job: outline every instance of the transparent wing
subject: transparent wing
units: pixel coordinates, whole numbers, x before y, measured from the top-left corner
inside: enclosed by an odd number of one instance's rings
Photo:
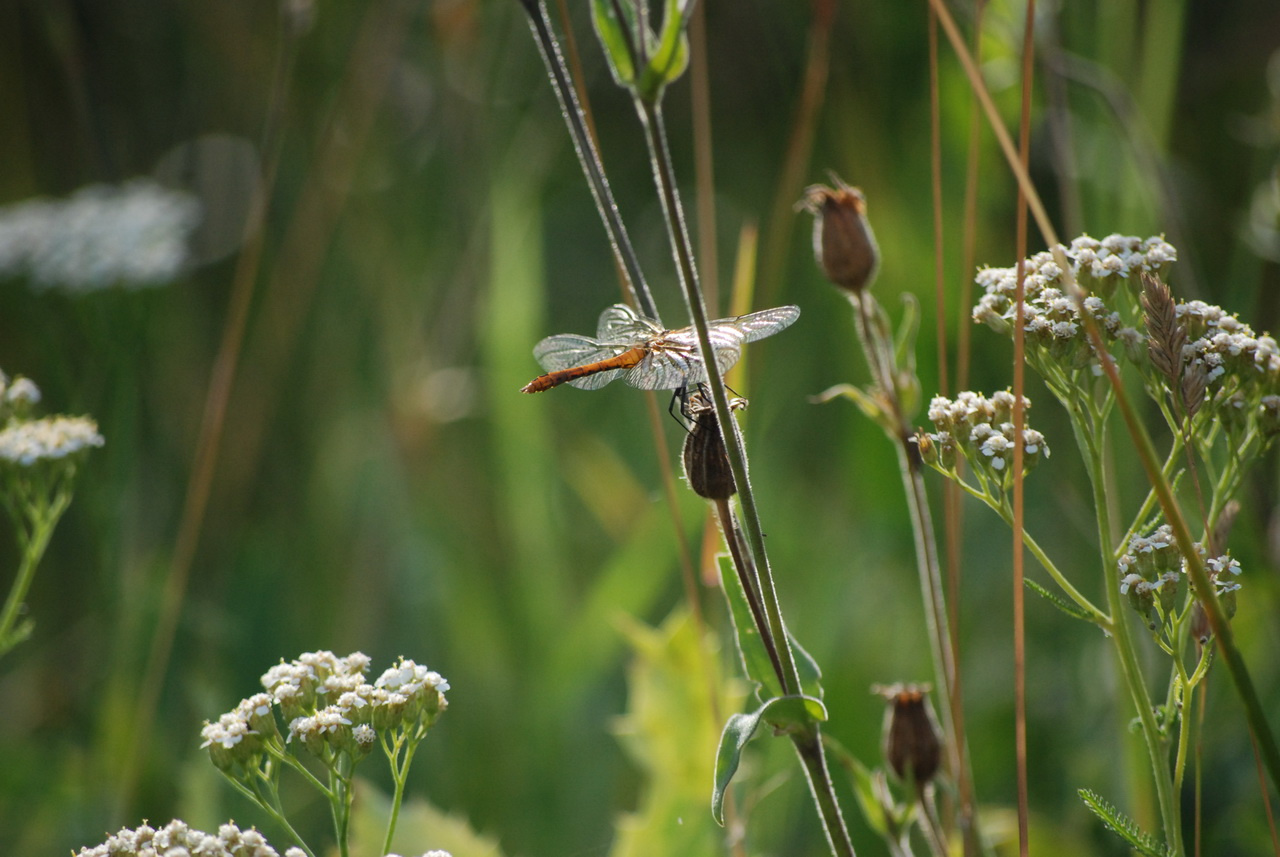
[[[615,304],[605,309],[600,315],[597,330],[597,338],[601,343],[637,345],[663,334],[663,329],[653,321],[641,316],[625,304]]]
[[[694,332],[690,327],[668,333],[655,342],[653,349],[637,366],[628,371],[625,378],[629,385],[646,390],[676,389],[697,384],[707,379],[706,367],[700,357]],[[744,339],[742,332],[733,327],[722,326],[708,330],[719,375],[723,374],[739,360]]]
[[[554,372],[612,358],[627,348],[606,345],[590,337],[574,334],[559,334],[545,338],[536,344],[533,350],[534,357],[547,372]]]
[[[709,323],[712,330],[730,327],[741,332],[746,342],[753,342],[775,334],[786,328],[796,321],[801,311],[795,306],[786,306],[755,312],[741,316],[716,320]]]

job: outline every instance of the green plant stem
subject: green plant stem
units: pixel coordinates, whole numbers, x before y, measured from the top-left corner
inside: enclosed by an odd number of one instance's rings
[[[21,635],[14,634],[23,603],[34,579],[35,571],[46,550],[57,522],[70,504],[71,490],[63,488],[56,491],[52,501],[45,504],[42,497],[30,512],[30,529],[23,527],[17,519],[19,532],[18,540],[22,554],[18,570],[0,617],[0,657],[20,642]]]
[[[1101,414],[1095,409],[1090,409],[1091,421],[1085,423],[1083,406],[1066,403],[1077,442],[1088,468],[1096,513],[1102,580],[1112,621],[1111,630],[1123,677],[1132,698],[1149,758],[1166,842],[1180,856],[1183,852],[1182,839],[1178,808],[1165,752],[1165,746],[1154,718],[1150,697],[1144,682],[1118,583],[1113,572],[1112,524],[1113,516],[1112,503],[1105,484],[1105,464],[1103,455]]]
[[[634,100],[644,133],[679,280],[698,339],[700,357],[707,368],[707,385],[725,442],[726,452],[737,489],[744,527],[760,594],[782,669],[779,679],[787,695],[800,693],[799,673],[787,636],[767,556],[757,508],[750,483],[742,435],[732,415],[722,377],[713,369],[717,365],[710,342],[707,313],[678,194],[660,104],[638,98]],[[854,857],[854,849],[827,771],[817,722],[810,722],[806,730],[792,736],[804,766],[832,853],[840,857]]]
[[[777,643],[784,672],[779,677],[786,694],[800,694],[799,676],[787,638],[765,548],[758,511],[750,483],[741,433],[732,417],[723,380],[716,371],[708,371],[706,385],[710,391],[717,418],[724,436],[727,455],[737,488],[742,511],[742,525],[754,562],[770,632]],[[680,284],[697,336],[701,361],[710,369],[717,366],[710,341],[707,313],[698,280],[691,246],[685,226],[683,211],[678,197],[660,105],[637,98],[635,102],[643,128]]]
[[[394,791],[382,853],[391,854],[391,846],[398,820],[398,815],[401,808],[408,771],[418,744],[418,740],[409,740],[404,749],[403,763],[397,762],[407,736],[399,735],[391,748],[384,739],[382,743],[390,765],[394,783]]]
[[[562,110],[577,155],[606,231],[609,242],[635,304],[644,315],[656,321],[660,316],[608,183],[600,154],[588,129],[565,63],[546,11],[540,0],[519,0],[528,15],[534,36]]]
[[[259,806],[275,821],[285,829],[299,847],[310,857],[315,857],[314,852],[288,821],[279,807],[279,802],[273,786],[271,790],[271,800],[266,799],[257,788],[251,789],[224,771],[220,771],[230,784],[243,795]]]
[[[822,746],[821,734],[816,723],[811,723],[807,730],[792,734],[791,738],[805,770],[811,793],[817,806],[832,853],[841,857],[854,857],[855,852],[836,798]]]

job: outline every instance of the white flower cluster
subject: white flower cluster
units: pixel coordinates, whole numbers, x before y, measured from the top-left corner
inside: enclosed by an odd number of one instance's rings
[[[954,469],[958,453],[977,467],[981,467],[998,475],[1006,472],[1013,459],[1016,433],[1012,418],[1015,397],[1008,390],[995,392],[990,398],[970,391],[961,392],[955,400],[935,396],[930,403],[928,415],[938,431],[919,436],[920,451],[926,462],[945,471]],[[1048,457],[1050,452],[1040,431],[1028,428],[1023,431],[1024,466],[1029,469],[1042,457]],[[1029,408],[1031,403],[1024,397],[1024,407]]]
[[[1159,236],[1142,239],[1114,234],[1100,240],[1085,235],[1075,239],[1070,246],[1061,248],[1070,262],[1075,281],[1093,293],[1084,300],[1084,311],[1096,321],[1108,342],[1120,339],[1128,349],[1145,347],[1144,338],[1135,330],[1124,326],[1120,314],[1111,310],[1105,302],[1122,282],[1138,286],[1140,271],[1159,275],[1176,259],[1176,250]],[[1071,368],[1081,368],[1095,359],[1083,328],[1079,305],[1065,291],[1064,273],[1051,253],[1045,250],[1030,257],[1024,262],[1024,328],[1030,344],[1044,346],[1054,358],[1064,361]],[[973,318],[1004,334],[1010,333],[1016,317],[1017,268],[987,268],[979,271],[974,281],[985,289],[973,311]]]
[[[1184,350],[1184,360],[1204,363],[1208,382],[1221,384],[1229,374],[1243,386],[1258,388],[1268,394],[1280,393],[1280,345],[1269,335],[1258,336],[1251,327],[1220,307],[1196,300],[1178,303],[1177,316],[1187,331],[1189,343]]]
[[[375,747],[380,730],[426,730],[447,707],[448,682],[437,673],[403,657],[372,684],[365,680],[371,659],[359,652],[341,658],[328,651],[308,653],[289,663],[280,663],[261,677],[265,692],[242,701],[236,708],[202,728],[203,743],[216,767],[229,772],[241,765],[255,766],[269,742],[280,745],[296,741],[315,755],[345,751],[361,759]],[[288,726],[287,734],[282,740],[272,706],[277,707]]]
[[[311,714],[297,717],[289,723],[289,742],[297,738],[313,753],[326,746],[336,749],[350,748],[353,741],[357,749],[366,752],[373,747],[377,731],[412,728],[421,722],[428,726],[448,706],[444,694],[449,688],[448,682],[437,673],[402,657],[395,666],[385,671],[373,684],[347,680],[333,682],[337,675],[330,676],[324,691],[333,702]]]
[[[149,179],[135,179],[120,185],[93,185],[80,189],[65,200],[34,199],[0,208],[0,277],[28,275],[33,289],[59,289],[76,293],[93,291],[118,283],[132,288],[172,282],[187,262],[187,239],[202,217],[199,201],[188,193],[168,189]]]
[[[96,422],[86,417],[56,416],[22,422],[13,422],[0,430],[0,460],[27,467],[44,460],[64,459],[90,447],[100,447],[104,445],[104,439],[98,431]]]
[[[144,824],[135,829],[122,829],[101,844],[80,850],[75,857],[279,857],[278,853],[256,829],[241,830],[232,823],[221,824],[216,835],[193,829],[181,820],[174,820],[159,829]],[[295,846],[285,851],[285,857],[305,857],[305,852]]]

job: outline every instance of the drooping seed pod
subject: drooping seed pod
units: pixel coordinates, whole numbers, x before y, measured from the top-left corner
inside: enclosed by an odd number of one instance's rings
[[[814,215],[813,245],[817,264],[832,283],[856,295],[869,286],[878,268],[879,253],[873,232],[866,217],[866,202],[863,193],[833,175],[837,188],[818,185],[808,187],[800,204]]]
[[[692,421],[692,426],[685,440],[682,457],[686,478],[691,488],[701,497],[712,500],[725,500],[732,496],[736,490],[719,423],[714,410],[700,393],[695,393],[689,400],[686,406],[687,414]],[[741,401],[745,406],[745,400],[735,399],[732,406]]]
[[[886,761],[898,777],[921,788],[932,780],[941,764],[941,731],[927,701],[928,685],[897,684],[885,687],[877,686],[872,689],[887,701],[882,740],[882,751]]]

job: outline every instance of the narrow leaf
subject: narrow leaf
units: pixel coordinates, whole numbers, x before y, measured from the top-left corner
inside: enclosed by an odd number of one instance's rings
[[[801,646],[788,629],[787,636],[795,659],[800,681],[800,689],[802,694],[820,700],[824,699],[824,691],[821,684],[822,671],[815,659]]]
[[[1048,601],[1069,616],[1087,621],[1093,621],[1090,615],[1078,606],[1060,597],[1029,578],[1024,578],[1025,586]]]
[[[1120,836],[1135,850],[1146,857],[1170,857],[1172,850],[1163,846],[1155,837],[1139,828],[1135,822],[1097,794],[1087,789],[1079,789],[1078,794],[1087,807],[1098,816],[1105,826]]]

